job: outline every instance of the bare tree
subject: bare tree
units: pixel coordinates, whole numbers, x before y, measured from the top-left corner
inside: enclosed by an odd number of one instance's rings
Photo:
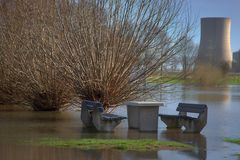
[[[16,81],[11,73],[11,71],[9,69],[9,65],[7,64],[3,55],[3,52],[1,48],[0,55],[0,104],[15,104],[20,102],[21,100],[19,95],[15,89],[16,85],[17,85]]]
[[[53,55],[59,51],[55,45],[55,36],[56,32],[53,32],[57,24],[55,1],[40,0],[13,0],[10,5],[2,5],[1,8],[1,47],[4,59],[7,63],[2,66],[8,66],[11,78],[6,82],[10,83],[10,79],[14,81],[15,86],[14,91],[19,94],[22,100],[32,106],[35,111],[44,110],[49,111],[58,110],[71,100],[72,96],[72,92],[68,85],[68,81],[64,77],[64,73],[59,71],[58,65],[53,63],[52,59]]]
[[[32,105],[35,110],[57,110],[71,100],[73,92],[71,88],[74,88],[80,99],[97,100],[104,104],[105,109],[113,108],[125,101],[135,99],[155,89],[157,85],[165,83],[165,74],[169,67],[167,62],[177,54],[180,54],[186,47],[185,43],[188,38],[192,28],[188,13],[185,7],[186,3],[184,0],[116,0],[55,0],[51,1],[45,0],[14,0],[11,5],[10,10],[6,5],[1,6],[1,45],[5,64],[2,66],[9,66],[9,79],[13,80],[16,85],[15,90],[21,94],[22,99]],[[147,80],[152,76],[161,73],[160,79],[161,83],[149,85],[145,85]]]
[[[81,99],[97,100],[103,103],[106,110],[116,106],[125,101],[135,99],[152,90],[159,84],[152,85],[147,87],[143,90],[144,85],[149,77],[159,72],[159,68],[165,64],[175,55],[186,49],[183,43],[189,36],[191,29],[191,23],[185,7],[186,3],[184,0],[147,0],[85,0],[66,2],[59,3],[58,15],[61,20],[61,30],[63,41],[55,41],[63,56],[56,56],[56,60],[64,65],[64,71],[73,82],[76,91]]]
[[[180,63],[184,77],[185,80],[189,75],[191,75],[193,73],[196,62],[196,60],[198,52],[198,45],[194,44],[194,42],[190,41],[186,43],[186,47],[185,50],[183,50],[179,57]]]

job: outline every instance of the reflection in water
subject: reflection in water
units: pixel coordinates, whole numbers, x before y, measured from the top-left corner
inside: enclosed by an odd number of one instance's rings
[[[3,160],[20,160],[18,159],[25,160],[136,160],[134,159],[141,160],[145,160],[158,159],[158,157],[157,152],[138,152],[130,151],[124,152],[117,150],[93,150],[85,151],[77,149],[54,148],[48,147],[25,146],[9,145],[0,145],[0,159]]]
[[[190,100],[194,100],[199,102],[200,103],[204,102],[206,103],[211,102],[216,103],[221,103],[225,105],[229,104],[231,99],[231,92],[229,87],[228,86],[222,87],[211,87],[205,88],[207,87],[203,87],[197,86],[199,87],[188,86],[184,86],[183,84],[182,89],[182,94],[181,98],[183,101]]]
[[[94,150],[86,151],[82,151],[78,149],[67,149],[61,148],[41,147],[26,146],[10,145],[0,145],[0,159],[5,160],[57,160],[96,160],[96,159],[100,160],[104,160],[109,159],[119,160],[123,159],[122,153],[120,151],[112,150],[100,150],[96,151]]]
[[[148,99],[152,99],[165,102],[167,104],[175,103],[179,103],[181,101],[194,101],[200,103],[204,102],[221,103],[227,105],[231,101],[231,97],[233,90],[231,86],[217,87],[203,87],[199,86],[181,85],[171,85],[167,87],[159,87],[159,91],[157,92],[153,92]]]
[[[157,152],[134,152],[132,151],[124,152],[117,150],[99,150],[85,151],[77,149],[58,148],[34,146],[29,144],[22,145],[22,141],[37,140],[35,139],[50,137],[73,138],[119,138],[140,139],[144,139],[148,138],[157,139],[157,133],[142,133],[135,130],[128,130],[127,125],[127,120],[123,121],[123,123],[117,128],[115,132],[111,133],[104,133],[98,132],[93,128],[84,128],[80,120],[80,112],[53,112],[49,113],[23,112],[18,113],[14,112],[0,112],[0,159],[7,160],[18,160],[20,156],[22,160],[76,160],[80,159],[89,160],[108,160],[115,159],[113,160],[128,159],[157,159]]]
[[[128,133],[127,138],[130,139],[157,139],[158,137],[157,132],[140,132],[136,129],[130,129],[126,132]]]
[[[158,154],[155,150],[155,152],[152,151],[148,152],[135,152],[129,151],[131,152],[126,152],[123,157],[123,160],[154,160],[156,159],[161,160],[158,158]]]
[[[181,151],[184,153],[188,155],[188,157],[193,157],[201,160],[205,160],[206,159],[207,151],[207,144],[205,136],[201,134],[192,134],[188,133],[188,134],[182,132],[181,130],[169,129],[170,130],[163,131],[160,136],[167,139],[168,140],[178,141],[184,143],[191,144],[194,148],[193,152],[185,151]]]
[[[5,139],[25,139],[39,137],[53,136],[58,135],[58,137],[63,137],[67,135],[70,136],[74,137],[78,136],[77,132],[76,131],[80,124],[78,121],[73,121],[74,118],[79,118],[76,115],[68,112],[49,112],[45,113],[27,112],[3,112],[1,113],[0,114],[0,125],[1,127],[0,132],[0,136],[5,137],[7,138]],[[0,143],[2,140],[4,139],[0,139]]]

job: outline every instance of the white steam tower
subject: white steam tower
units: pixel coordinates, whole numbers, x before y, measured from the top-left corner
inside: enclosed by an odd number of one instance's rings
[[[209,65],[224,70],[222,71],[227,71],[231,68],[232,64],[232,52],[230,42],[230,33],[231,19],[229,18],[221,18],[215,17],[213,18],[201,18],[201,37],[198,56],[198,65]]]

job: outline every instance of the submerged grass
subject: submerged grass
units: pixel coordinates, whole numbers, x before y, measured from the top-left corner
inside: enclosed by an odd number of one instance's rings
[[[240,138],[225,138],[224,141],[227,142],[228,142],[240,145]]]
[[[240,138],[224,138],[225,143],[226,142],[233,143],[239,145],[240,145]],[[240,158],[240,153],[236,153],[235,155]]]
[[[108,149],[131,150],[134,151],[155,151],[161,149],[175,150],[176,149],[187,150],[192,149],[192,146],[190,145],[172,141],[164,141],[145,139],[141,140],[117,139],[63,139],[49,138],[45,138],[40,140],[35,143],[37,145],[55,147],[73,148],[77,148],[85,150],[89,150]]]

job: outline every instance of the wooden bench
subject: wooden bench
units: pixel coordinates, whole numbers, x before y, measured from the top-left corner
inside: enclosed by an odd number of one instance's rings
[[[113,114],[105,113],[103,113],[104,111],[103,105],[99,102],[84,100],[82,103],[81,119],[85,126],[89,127],[94,126],[98,131],[111,132],[112,132],[117,125],[121,123],[121,120],[126,119],[126,117],[121,116]]]
[[[177,115],[168,115],[160,114],[161,119],[167,126],[167,128],[180,128],[184,127],[185,128],[184,132],[193,133],[200,133],[207,123],[207,105],[203,104],[195,104],[183,103],[179,103],[177,109],[175,110],[179,111],[179,114]],[[188,113],[197,113],[199,114],[197,118],[191,117],[186,114]]]

